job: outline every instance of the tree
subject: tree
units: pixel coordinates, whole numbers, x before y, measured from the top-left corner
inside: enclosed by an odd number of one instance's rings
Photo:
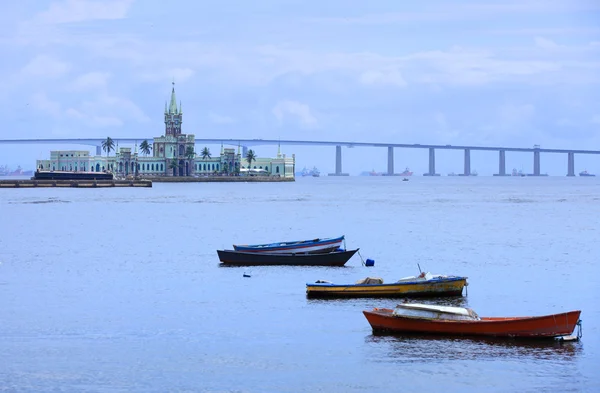
[[[114,149],[115,142],[111,139],[113,138],[107,137],[107,139],[103,141],[102,142],[102,146],[103,150],[107,152],[107,157],[108,157],[112,149],[113,151]]]
[[[179,168],[178,162],[176,158],[173,158],[170,163],[169,166],[169,168],[173,170],[173,175],[174,177],[177,171],[178,166]]]
[[[211,158],[211,154],[209,149],[206,147],[204,147],[201,153],[201,156],[203,160],[206,160],[207,158]]]
[[[187,146],[186,148],[185,155],[189,160],[193,160],[196,154],[194,150],[193,146]]]
[[[149,154],[152,149],[152,146],[147,142],[149,141],[145,140],[139,146],[142,153],[146,156]]]
[[[245,158],[248,163],[248,169],[250,169],[252,164],[252,161],[256,161],[256,157],[255,153],[251,148],[247,153]]]

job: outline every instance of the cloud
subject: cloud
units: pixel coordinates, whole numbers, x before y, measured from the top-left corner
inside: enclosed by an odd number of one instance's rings
[[[569,12],[596,11],[600,9],[599,5],[592,2],[568,1],[556,0],[520,1],[506,1],[494,3],[481,3],[477,2],[449,5],[445,2],[432,6],[427,6],[420,10],[412,11],[396,12],[396,6],[393,11],[355,15],[308,18],[307,22],[322,23],[330,26],[341,25],[380,25],[431,22],[478,20],[489,18],[496,19],[502,15],[533,14],[557,14]],[[406,6],[402,8],[410,9],[412,7]]]
[[[365,85],[370,86],[383,86],[388,85],[398,87],[405,87],[407,84],[403,77],[398,69],[391,68],[393,69],[381,70],[372,70],[364,72],[360,77],[360,82]]]
[[[209,120],[213,123],[218,124],[230,124],[235,123],[235,119],[231,118],[233,117],[225,116],[210,112],[208,116]]]
[[[71,85],[72,90],[81,91],[102,89],[106,88],[108,80],[111,76],[111,74],[107,72],[90,72],[79,76],[75,79]]]
[[[47,55],[38,55],[22,68],[21,73],[25,76],[29,76],[53,78],[59,77],[65,74],[70,70],[71,66],[67,63]]]
[[[278,102],[272,109],[272,112],[281,124],[287,117],[293,117],[297,118],[302,126],[309,128],[313,128],[317,126],[317,120],[311,112],[310,108],[308,105],[295,101],[286,100]]]
[[[106,94],[101,94],[93,101],[84,101],[81,106],[83,112],[87,114],[91,117],[99,116],[98,113],[107,113],[111,114],[111,118],[116,116],[113,114],[118,114],[124,117],[130,118],[143,123],[150,121],[149,117],[133,102],[130,99],[113,96]],[[102,115],[103,117],[108,115]]]
[[[50,115],[54,117],[60,117],[61,107],[60,103],[56,101],[50,100],[45,92],[39,92],[31,95],[31,104],[33,108],[43,113]]]
[[[559,48],[559,44],[558,46],[554,41],[541,37],[535,37],[535,44],[539,47],[543,49],[555,49]]]
[[[134,0],[98,0],[94,1],[88,0],[66,0],[53,2],[46,11],[41,12],[34,16],[30,23],[35,24],[39,23],[44,24],[58,24],[80,22],[92,20],[111,20],[124,18],[132,4]]]
[[[104,127],[119,127],[124,124],[122,120],[116,117],[112,116],[105,116],[93,114],[84,113],[74,108],[70,108],[65,111],[65,115],[69,118],[74,119],[81,121],[88,126],[101,128]]]

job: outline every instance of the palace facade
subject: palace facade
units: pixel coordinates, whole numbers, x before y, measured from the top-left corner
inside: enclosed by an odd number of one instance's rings
[[[257,156],[250,167],[240,151],[242,147],[232,148],[225,148],[221,145],[220,154],[213,157],[209,149],[203,146],[199,155],[195,148],[195,134],[182,134],[182,105],[178,106],[173,83],[170,102],[165,104],[164,120],[165,126],[165,134],[155,138],[151,146],[140,154],[136,145],[133,152],[130,147],[115,147],[115,156],[91,156],[89,151],[77,150],[51,151],[49,160],[37,160],[36,167],[41,170],[68,171],[86,171],[99,172],[107,170],[121,176],[138,175],[145,177],[179,177],[209,175],[248,175],[252,174],[269,176],[294,177],[295,167],[295,155],[288,157],[278,148],[277,158],[264,158]]]

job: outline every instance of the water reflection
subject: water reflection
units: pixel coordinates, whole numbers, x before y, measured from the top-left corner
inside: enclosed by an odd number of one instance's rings
[[[386,359],[391,361],[414,362],[424,362],[461,359],[466,360],[494,360],[499,358],[527,360],[573,361],[583,353],[583,342],[560,342],[553,340],[536,340],[489,338],[471,338],[449,337],[418,335],[387,335],[371,334],[364,339],[368,345],[384,349],[387,353]]]
[[[337,303],[341,304],[345,304],[352,302],[372,306],[370,307],[389,308],[393,308],[400,303],[411,302],[444,306],[465,307],[469,307],[467,297],[458,295],[460,296],[442,297],[408,298],[389,297],[370,297],[348,298],[307,298],[307,304],[318,304],[325,303],[333,305]]]

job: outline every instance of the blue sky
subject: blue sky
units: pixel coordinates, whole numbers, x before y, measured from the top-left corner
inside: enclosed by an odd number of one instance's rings
[[[0,18],[0,83],[0,114],[4,120],[0,138],[124,137],[149,138],[163,134],[162,114],[173,80],[184,110],[184,131],[200,138],[241,138],[335,140],[416,143],[530,146],[600,149],[600,3],[594,0],[510,0],[402,2],[398,1],[326,1],[272,0],[254,1],[42,0],[5,3]],[[354,149],[344,149],[344,169],[350,172],[386,168],[386,149]],[[35,159],[46,158],[54,146],[40,145],[24,147],[0,146],[0,164],[33,168]],[[299,167],[317,165],[324,173],[334,169],[334,148],[282,147],[287,154],[295,153]],[[409,166],[419,172],[427,170],[427,151],[395,150],[397,170]],[[462,170],[462,152],[442,152],[437,161],[440,173]],[[471,166],[482,174],[497,169],[497,153],[475,154]],[[566,172],[566,157],[542,156],[542,172]],[[528,154],[507,155],[507,166],[530,169],[533,160]],[[575,169],[600,171],[600,158],[577,156]],[[258,155],[273,155],[276,148],[258,147]]]

